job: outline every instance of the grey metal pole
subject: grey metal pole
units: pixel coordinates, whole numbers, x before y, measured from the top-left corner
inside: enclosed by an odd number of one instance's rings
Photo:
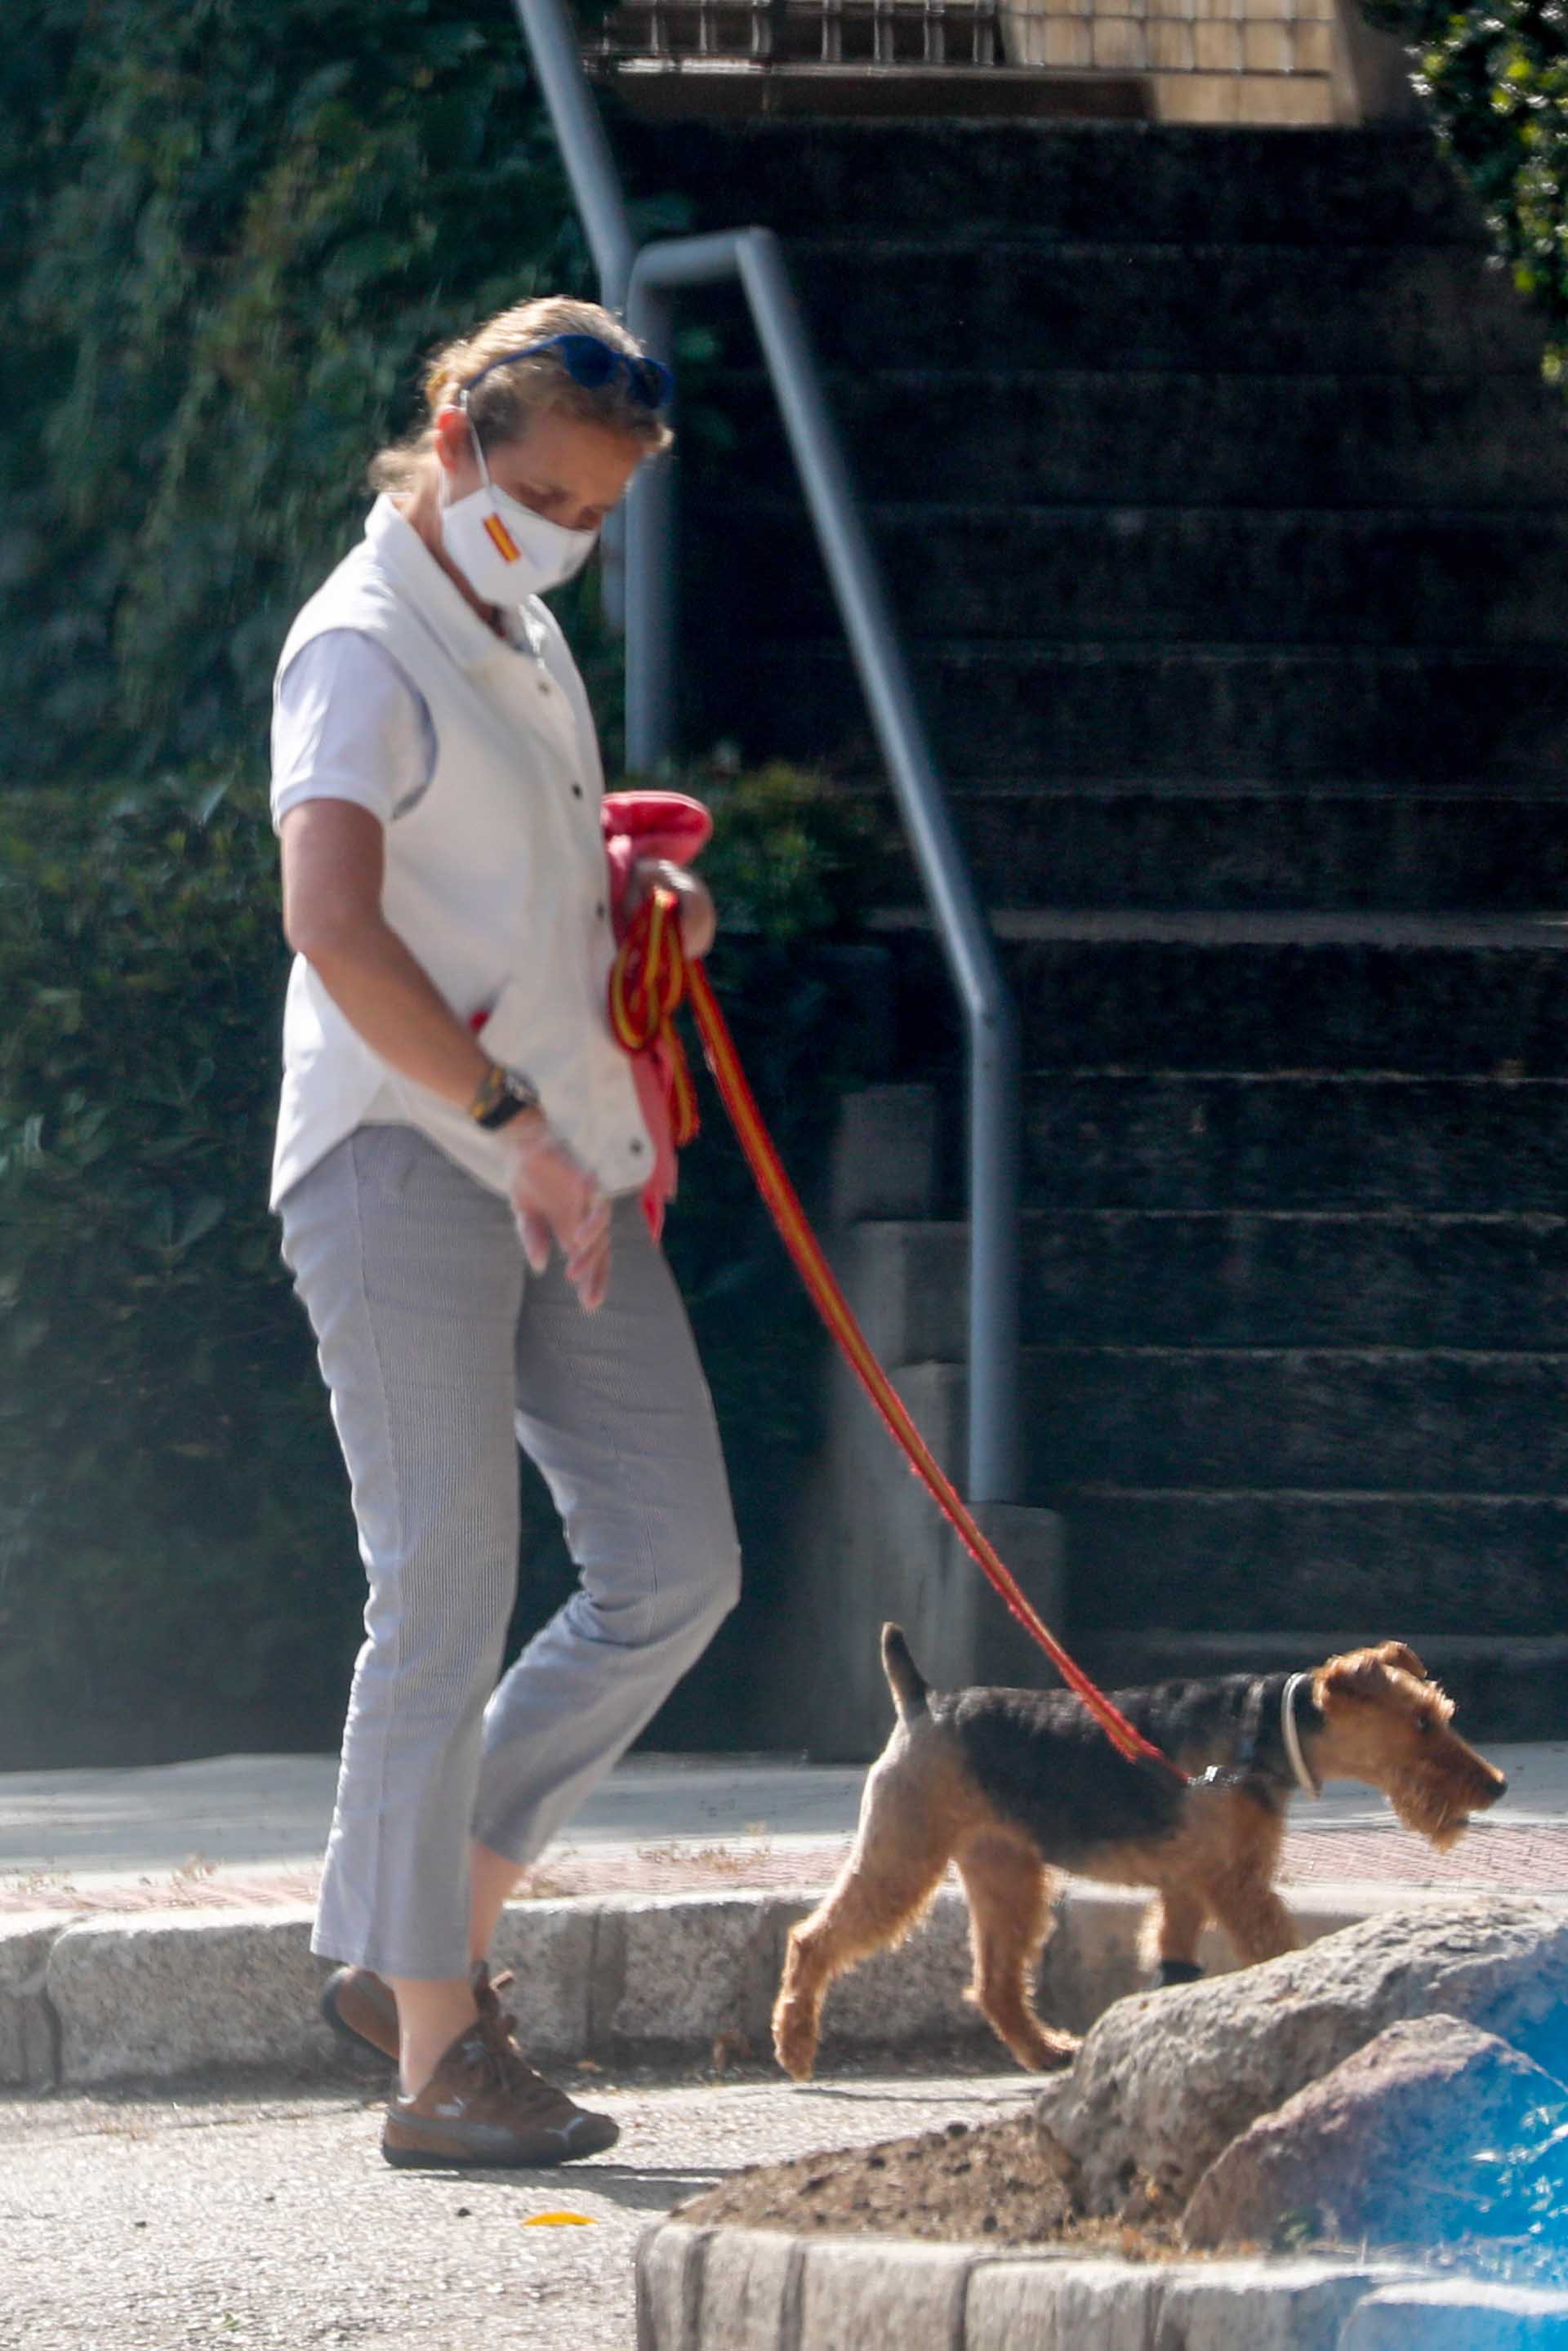
[[[623,308],[636,247],[618,174],[601,117],[584,74],[577,31],[561,0],[513,0],[545,99],[596,267],[603,307],[618,312]]]
[[[971,1225],[968,1375],[968,1498],[973,1505],[1019,1499],[1019,1045],[1016,1010],[934,767],[878,564],[871,549],[778,241],[771,232],[754,228],[740,238],[739,264],[856,664],[952,977],[967,1012],[969,1193]]]
[[[676,748],[679,611],[678,455],[673,450],[640,468],[626,503],[625,555],[626,608],[625,716],[627,767],[634,773],[652,774]],[[627,324],[644,348],[670,365],[673,361],[674,296],[653,273],[643,274],[634,264],[627,292]]]
[[[969,1200],[971,1222],[967,1486],[972,1503],[1015,1502],[1019,1494],[1019,1036],[1016,1012],[930,755],[902,647],[776,236],[755,228],[644,246],[634,261],[629,305],[636,318],[654,287],[671,289],[738,274],[747,295],[876,734],[934,914],[936,929],[965,1011],[967,1048]],[[642,627],[664,628],[672,604],[640,607],[633,580],[629,608],[629,656]]]

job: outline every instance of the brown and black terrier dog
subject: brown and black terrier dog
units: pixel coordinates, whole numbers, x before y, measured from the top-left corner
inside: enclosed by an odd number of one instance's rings
[[[911,1929],[953,1860],[969,1902],[974,1973],[968,1995],[1023,2066],[1042,2070],[1069,2061],[1077,2041],[1041,2024],[1031,2001],[1040,1955],[1051,1929],[1055,1872],[1155,1890],[1147,1952],[1166,1984],[1194,1980],[1198,1935],[1212,1916],[1245,1964],[1295,1948],[1293,1921],[1273,1888],[1290,1798],[1335,1779],[1358,1781],[1382,1790],[1400,1821],[1443,1850],[1506,1789],[1506,1778],[1451,1730],[1452,1704],[1409,1648],[1395,1641],[1334,1656],[1311,1672],[1176,1681],[1113,1694],[1122,1713],[1193,1779],[1186,1786],[1158,1764],[1125,1760],[1070,1691],[974,1687],[942,1696],[925,1683],[897,1625],[885,1625],[881,1648],[899,1719],[864,1787],[856,1843],[834,1886],[810,1917],[793,1928],[772,2026],[779,2062],[799,2081],[813,2070],[823,1998],[834,1978]]]

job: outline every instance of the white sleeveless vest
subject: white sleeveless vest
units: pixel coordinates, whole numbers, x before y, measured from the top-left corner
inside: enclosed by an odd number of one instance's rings
[[[425,700],[436,742],[430,784],[387,825],[383,914],[461,1020],[487,1013],[478,1041],[493,1058],[522,1071],[538,1089],[549,1121],[611,1195],[641,1188],[654,1161],[628,1061],[609,1030],[605,994],[614,950],[600,808],[604,785],[586,692],[555,619],[537,599],[523,608],[524,645],[506,644],[473,611],[388,497],[372,508],[363,539],[298,613],[279,657],[278,679],[306,643],[327,631],[354,629],[382,643]],[[353,1030],[303,956],[295,957],[284,1019],[284,1074],[271,1190],[272,1205],[370,1113],[415,1125],[490,1189],[506,1192],[499,1144],[438,1095],[392,1070]]]

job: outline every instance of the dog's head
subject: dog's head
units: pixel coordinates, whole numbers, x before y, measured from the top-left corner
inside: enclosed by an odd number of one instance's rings
[[[1490,1807],[1506,1791],[1507,1779],[1452,1730],[1453,1701],[1427,1674],[1420,1658],[1404,1644],[1392,1641],[1331,1657],[1312,1677],[1312,1690],[1322,1725],[1308,1740],[1309,1760],[1319,1779],[1351,1778],[1381,1789],[1402,1823],[1443,1850],[1454,1844],[1472,1813]]]

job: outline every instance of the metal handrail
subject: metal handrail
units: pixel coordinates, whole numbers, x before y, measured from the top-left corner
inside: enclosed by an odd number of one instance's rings
[[[1019,1050],[1018,1015],[946,805],[886,596],[777,238],[764,228],[656,241],[637,250],[618,176],[563,0],[515,0],[600,277],[601,298],[658,356],[670,359],[674,290],[737,277],[747,297],[880,747],[965,1019],[967,1066],[969,1225],[968,1499],[977,1506],[1019,1499]],[[673,748],[674,707],[674,474],[668,462],[643,469],[627,504],[627,764],[652,768]]]

